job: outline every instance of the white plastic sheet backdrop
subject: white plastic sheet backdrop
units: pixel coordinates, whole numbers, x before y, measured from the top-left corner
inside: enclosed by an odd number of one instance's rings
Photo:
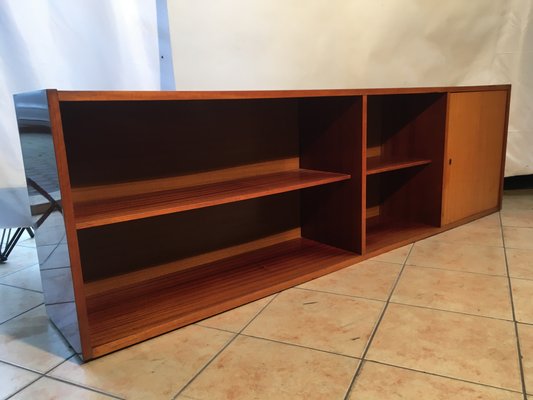
[[[178,90],[359,88],[388,87],[472,85],[513,83],[506,171],[506,176],[533,174],[533,0],[272,0],[168,0],[175,81]]]
[[[12,98],[12,93],[48,88],[87,90],[119,90],[123,89],[140,90],[159,90],[160,84],[156,8],[155,1],[145,0],[1,0],[0,5],[0,228],[7,227],[28,226],[30,222],[27,194],[16,122]]]

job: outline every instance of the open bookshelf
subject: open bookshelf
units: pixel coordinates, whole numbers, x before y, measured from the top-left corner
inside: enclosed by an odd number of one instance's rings
[[[373,251],[432,230],[440,225],[446,109],[446,96],[440,93],[426,93],[424,94],[401,94],[368,96],[366,180],[366,251]]]
[[[468,219],[453,221],[457,196],[448,196],[449,218],[442,204],[449,181],[460,173],[450,174],[451,158],[458,165],[460,154],[448,154],[447,143],[457,134],[448,131],[450,88],[237,92],[69,92],[48,90],[17,95],[15,101],[21,135],[38,129],[56,163],[50,174],[60,196],[38,217],[36,236],[46,308],[51,320],[85,361],[302,283],[406,243],[494,211],[470,201]],[[508,109],[509,86],[454,88],[456,126],[468,126],[469,118],[484,119],[483,109],[471,108],[470,115],[460,114],[472,96],[461,96],[474,92],[494,110]],[[48,121],[33,122],[28,103],[48,110]],[[498,124],[494,137],[505,133]],[[502,194],[490,192],[494,202]]]

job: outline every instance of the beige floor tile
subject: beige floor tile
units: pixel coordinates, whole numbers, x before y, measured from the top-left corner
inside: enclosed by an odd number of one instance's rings
[[[391,299],[393,302],[439,309],[512,320],[512,309],[508,281],[506,277],[493,276],[421,267],[407,266],[404,271]]]
[[[273,296],[268,296],[268,297],[255,301],[234,309],[206,319],[198,323],[198,325],[204,326],[235,332],[239,332],[266,306]]]
[[[3,285],[0,285],[0,324],[11,318],[12,318],[42,303],[43,301],[43,295],[40,293]]]
[[[45,372],[57,365],[73,354],[72,350],[69,348],[61,336],[52,325],[47,316],[43,305],[1,325],[0,326],[0,359],[38,371]]]
[[[9,285],[32,290],[42,291],[41,279],[39,269],[39,265],[33,265],[35,266],[28,267],[22,270],[8,275],[0,279],[0,283],[8,284]]]
[[[441,242],[432,240],[416,242],[407,261],[407,265],[414,265],[418,266],[440,268],[459,271],[483,273],[487,274],[507,276],[504,248],[466,244]]]
[[[25,268],[38,263],[37,254],[36,250],[32,247],[28,247],[16,246],[13,250],[8,259],[5,263],[0,263],[0,277],[19,271]]]
[[[407,245],[380,255],[373,258],[371,260],[387,262],[394,263],[403,264],[408,256],[410,249],[411,251],[412,244]]]
[[[472,222],[431,237],[425,240],[433,240],[446,242],[461,243],[489,246],[503,247],[500,222],[499,213],[495,213],[488,216]]]
[[[349,397],[350,400],[401,400],[406,399],[449,400],[523,400],[522,394],[436,376],[404,369],[369,362],[365,362]]]
[[[53,370],[50,375],[71,382],[96,389],[130,399],[169,399],[179,391],[234,335],[230,333],[195,325],[191,325],[186,327],[95,360],[83,364],[75,357],[70,359]]]
[[[533,325],[518,324],[518,331],[519,335],[522,358],[524,377],[526,388],[527,394],[533,394]]]
[[[349,267],[300,285],[300,287],[307,289],[368,298],[382,300],[386,300],[401,269],[401,265],[385,262],[367,260]]]
[[[501,210],[502,224],[503,226],[520,227],[533,227],[533,206],[531,210],[523,209]]]
[[[233,342],[186,388],[183,395],[200,400],[224,400],[237,399],[242,400],[253,399],[292,400],[303,399],[307,400],[342,399],[350,384],[351,380],[359,361],[350,358],[273,342],[241,336]]]
[[[5,399],[33,381],[37,379],[40,375],[35,373],[0,362],[0,399]]]
[[[45,400],[75,399],[78,400],[101,400],[112,399],[113,397],[108,396],[62,382],[43,377],[20,392],[11,398],[13,400],[36,400],[34,399]]]
[[[502,209],[506,210],[517,209],[533,209],[533,189],[523,189],[519,190],[509,190],[504,192],[503,200],[502,205]]]
[[[533,249],[533,228],[503,227],[506,248],[531,249]]]
[[[527,280],[512,278],[511,281],[515,313],[517,321],[533,324],[533,280]]]
[[[279,294],[243,332],[245,334],[285,342],[356,357],[361,355],[385,303],[378,301],[354,298],[333,294],[297,289],[290,289]]]
[[[509,276],[517,278],[529,279],[533,280],[533,249],[512,249],[508,248],[510,249],[506,249],[507,261],[509,269]]]
[[[514,326],[513,322],[394,304],[390,304],[378,329],[367,355],[368,359],[408,368],[512,390],[521,390]]]

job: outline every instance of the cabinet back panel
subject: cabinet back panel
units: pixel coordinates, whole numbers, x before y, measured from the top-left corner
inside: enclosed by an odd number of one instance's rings
[[[435,152],[427,148],[427,144],[434,141],[428,136],[436,135],[443,143],[444,139],[445,107],[445,95],[441,93],[429,93],[431,94],[368,96],[368,104],[367,147],[371,149],[369,156],[379,155],[387,159],[402,159],[408,157],[425,157]],[[430,126],[437,129],[437,133],[427,129],[429,125],[419,122],[428,119],[435,120],[436,124]]]
[[[252,100],[171,101],[109,102],[62,102],[60,106],[72,187],[86,186],[189,174],[273,160],[292,158],[298,156],[298,134],[297,99],[260,99]]]
[[[245,243],[281,233],[299,227],[299,192],[290,192],[282,194],[179,213],[86,229],[78,231],[79,244],[85,282],[93,281],[179,260]]]

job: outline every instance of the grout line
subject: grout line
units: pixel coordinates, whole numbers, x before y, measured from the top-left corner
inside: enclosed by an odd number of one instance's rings
[[[509,276],[511,279],[518,280],[529,281],[533,281],[533,278],[523,278],[519,277]]]
[[[66,363],[73,358],[78,358],[83,364],[83,361],[73,349],[73,353],[68,357],[62,361],[48,369],[43,375],[44,377],[48,378],[65,383],[85,389],[102,394],[106,395],[106,396],[122,400],[125,399],[114,394],[110,393],[98,388],[89,386],[85,386],[79,383],[57,376],[50,375],[51,372],[62,365]]]
[[[43,376],[43,377],[76,387],[90,391],[110,397],[115,399],[124,400],[125,398],[116,395],[91,387],[82,385],[62,378],[47,375]]]
[[[478,247],[497,248],[503,248],[503,245],[490,245],[481,243],[473,242],[467,242],[459,240],[448,240],[436,239],[435,236],[430,236],[430,237],[420,240],[414,244],[424,241],[424,244],[434,242],[453,245],[458,245]],[[465,225],[459,225],[459,226],[441,233],[442,234],[461,227]],[[488,229],[492,228],[497,228],[495,227],[489,227]],[[486,229],[488,228],[484,228],[482,229]]]
[[[36,248],[36,244],[35,243],[33,244],[25,244],[24,241],[22,242],[18,242],[16,245],[16,247],[32,248]],[[26,239],[25,241],[28,240],[30,239]]]
[[[491,385],[479,382],[476,382],[454,377],[439,374],[411,368],[403,366],[396,365],[374,360],[365,360],[364,363],[372,363],[394,368],[396,368],[413,372],[432,376],[452,380],[472,384],[490,388],[496,389],[513,393],[522,394],[522,392],[518,390],[514,390]]]
[[[20,364],[19,364],[9,361],[2,359],[0,359],[0,365],[1,363],[5,364],[22,369],[27,371],[32,372],[39,375],[44,375],[43,373],[37,370],[26,367]]]
[[[11,284],[1,283],[0,281],[0,286],[4,286],[19,289],[29,291],[36,293],[43,294],[43,292],[41,291],[36,290],[22,287],[13,285]]]
[[[45,304],[42,301],[41,303],[14,316],[0,323],[0,326],[9,322],[21,316],[26,313],[35,309]]]
[[[45,376],[41,375],[34,380],[24,386],[15,392],[8,396],[5,400],[8,400],[12,398],[16,395],[24,390],[38,381],[44,377]]]
[[[366,297],[341,293],[331,292],[333,291],[321,290],[312,289],[300,287],[296,287],[289,288],[291,289],[295,289],[305,291],[315,292],[334,295],[351,298],[365,300],[369,300],[371,301],[384,303],[387,299],[381,299]]]
[[[402,267],[391,289],[382,311],[367,342],[366,346],[361,357],[361,361],[358,366],[351,381],[344,397],[344,400],[348,400],[351,393],[354,385],[357,378],[360,374],[362,367],[365,361],[366,356],[375,336],[381,322],[388,308],[390,301],[395,290],[400,280],[408,259],[414,247],[414,244],[410,249],[402,265]]]
[[[505,273],[501,274],[492,274],[480,272],[467,271],[463,270],[445,268],[432,266],[419,265],[415,264],[406,264],[406,267],[411,267],[424,268],[445,271],[463,273],[486,276],[505,278],[508,276]]]
[[[45,372],[42,375],[49,376],[48,374],[52,372],[52,371],[73,358],[77,355],[76,354],[74,351],[74,354],[72,354],[61,361],[57,364],[51,367]]]
[[[287,342],[282,341],[264,337],[241,333],[239,336],[241,336],[261,340],[290,346],[304,349],[314,351],[330,354],[335,356],[339,356],[355,360],[361,360],[361,357],[353,356],[349,355],[326,350],[307,346],[295,343]]]
[[[49,267],[42,269],[39,270],[40,272],[45,271],[57,270],[62,269],[69,269],[72,267],[68,266],[62,266],[60,267]]]
[[[201,324],[200,322],[194,323],[192,325],[198,326],[200,327],[209,329],[219,331],[236,335],[238,332],[233,331],[225,329],[209,326]]]
[[[503,233],[503,227],[502,223],[501,214],[499,214],[501,233],[502,239],[504,246],[504,252],[507,274],[512,312],[514,326],[515,332],[518,357],[519,369],[524,400],[528,400],[527,395],[523,365],[519,334],[518,329],[518,323],[516,317],[514,302],[512,287],[512,281],[510,277],[507,256],[507,250],[505,246],[505,237]]]
[[[17,273],[20,272],[24,271],[32,267],[39,266],[39,262],[32,264],[22,268],[15,271],[10,272],[4,275],[0,276],[0,280]],[[2,265],[1,263],[0,265]]]
[[[477,314],[473,314],[464,312],[432,307],[406,303],[395,301],[390,301],[390,303],[400,305],[424,309],[444,312],[461,315],[474,317],[490,319],[499,321],[508,322],[513,322],[512,318],[510,319],[500,318],[496,317]]]
[[[201,374],[229,345],[234,342],[237,337],[264,311],[278,296],[282,292],[277,292],[268,303],[263,306],[251,320],[246,323],[243,327],[238,333],[234,333],[234,336],[217,352],[212,356],[202,368],[196,372],[193,376],[172,398],[172,400],[176,400],[178,396],[184,392],[194,381]]]

